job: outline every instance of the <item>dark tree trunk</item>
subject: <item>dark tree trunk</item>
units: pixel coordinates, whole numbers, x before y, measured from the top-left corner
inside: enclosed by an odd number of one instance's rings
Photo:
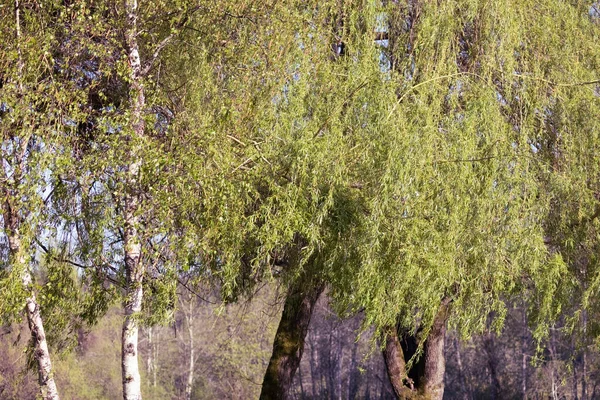
[[[388,327],[387,330],[385,347],[383,351],[383,355],[388,376],[392,387],[397,398],[400,399],[407,398],[412,392],[414,388],[412,382],[407,375],[404,354],[398,335],[396,327]]]
[[[423,394],[426,399],[434,400],[443,398],[444,388],[445,362],[444,351],[445,345],[446,323],[447,312],[448,304],[443,304],[436,317],[434,323],[425,343],[424,366],[424,379],[419,389]]]
[[[446,320],[450,301],[445,298],[435,318],[431,329],[423,346],[423,354],[410,370],[406,372],[406,362],[412,358],[418,349],[419,343],[417,336],[405,334],[400,341],[398,334],[398,329],[388,328],[385,347],[383,353],[388,375],[396,396],[400,399],[416,399],[439,400],[443,399],[444,387],[445,361],[444,355]]]
[[[315,304],[325,286],[320,282],[315,282],[309,275],[308,270],[288,291],[281,320],[275,337],[272,355],[264,377],[260,399],[282,399],[286,398],[294,376],[299,366],[303,352],[305,339]]]

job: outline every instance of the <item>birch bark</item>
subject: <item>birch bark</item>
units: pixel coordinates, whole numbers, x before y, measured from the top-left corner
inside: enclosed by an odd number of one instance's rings
[[[25,310],[34,348],[33,352],[38,368],[38,377],[40,388],[41,397],[45,400],[59,400],[59,395],[53,374],[50,356],[43,323],[40,313],[40,308],[37,302],[35,293],[33,289],[32,278],[26,258],[23,253],[20,237],[17,229],[10,229],[8,237],[11,256],[15,261],[12,265],[23,269],[21,275],[21,280],[26,291],[27,295],[25,302]],[[7,212],[8,204],[5,203],[5,207],[4,220],[7,221]]]
[[[195,357],[194,329],[193,301],[190,295],[188,303],[188,311],[186,316],[189,340],[189,355],[188,374],[186,386],[185,390],[185,394],[186,400],[191,400],[192,396],[193,383],[194,379]]]
[[[127,167],[126,190],[124,201],[124,243],[126,278],[126,298],[124,306],[125,317],[122,332],[122,373],[123,395],[124,400],[138,400],[142,398],[140,376],[138,360],[138,344],[139,324],[135,317],[141,310],[143,295],[142,283],[144,274],[144,266],[141,260],[141,242],[138,231],[139,225],[139,194],[137,190],[141,161],[137,139],[144,136],[145,124],[142,113],[145,105],[144,87],[142,82],[141,65],[137,35],[137,17],[138,7],[137,0],[125,0],[126,23],[125,38],[130,69],[129,79],[130,83],[131,119],[131,132],[135,137],[129,150],[129,163]]]

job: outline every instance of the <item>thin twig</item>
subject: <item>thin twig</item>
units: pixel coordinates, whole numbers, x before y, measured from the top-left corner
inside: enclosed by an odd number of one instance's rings
[[[140,73],[141,76],[146,76],[150,71],[154,65],[164,47],[172,40],[176,33],[174,32],[170,34],[159,43],[156,48],[150,59]]]
[[[356,93],[363,88],[369,83],[366,79],[362,83],[352,90],[348,96],[340,106],[339,105],[335,111],[329,114],[329,115],[318,129],[313,136],[313,138],[316,138],[328,124],[334,114],[337,114],[337,111],[347,106],[349,102]]]
[[[84,265],[63,257],[59,257],[52,255],[48,248],[44,245],[36,238],[34,239],[36,244],[48,255],[55,261],[59,262],[63,262],[84,270],[92,269],[94,266],[88,266]],[[120,287],[124,287],[120,283],[110,276],[106,275],[105,277],[107,280]],[[117,272],[114,268],[107,264],[106,263],[105,267],[116,273]]]

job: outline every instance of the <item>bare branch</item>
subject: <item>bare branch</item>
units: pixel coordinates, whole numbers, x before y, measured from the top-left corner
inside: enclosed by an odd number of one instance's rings
[[[59,262],[63,262],[84,270],[92,269],[95,266],[87,266],[63,257],[59,257],[52,255],[49,249],[36,238],[35,241],[38,246],[43,250],[45,254],[49,255],[55,261]],[[116,285],[116,286],[123,287],[117,280],[107,275],[104,277],[110,282]],[[105,267],[112,271],[116,273],[117,271],[110,265],[106,264]]]
[[[159,43],[154,52],[152,56],[140,73],[141,76],[146,76],[150,71],[154,65],[160,54],[166,45],[172,40],[176,33],[177,32],[173,32],[170,34]]]

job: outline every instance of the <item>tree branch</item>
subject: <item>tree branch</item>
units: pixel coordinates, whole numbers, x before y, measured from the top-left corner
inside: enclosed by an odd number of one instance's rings
[[[180,29],[184,28],[185,25],[189,19],[190,16],[202,7],[199,5],[192,8],[187,14],[182,17],[181,21],[177,23],[173,29],[173,31],[158,44],[150,59],[147,61],[145,66],[141,70],[139,75],[143,77],[147,75],[151,70],[163,49],[167,46],[172,39],[178,34]]]
[[[154,52],[152,56],[140,73],[142,77],[147,75],[153,67],[161,52],[168,43],[172,40],[176,33],[177,32],[173,32],[170,34],[159,43]]]
[[[84,265],[63,257],[57,257],[51,254],[48,248],[43,244],[36,238],[35,239],[36,244],[43,250],[45,254],[49,255],[53,260],[59,262],[63,262],[84,270],[92,269],[93,266]],[[123,287],[119,282],[106,274],[105,278],[110,282],[116,285],[116,286]],[[112,271],[116,273],[115,269],[106,263],[105,267]]]

